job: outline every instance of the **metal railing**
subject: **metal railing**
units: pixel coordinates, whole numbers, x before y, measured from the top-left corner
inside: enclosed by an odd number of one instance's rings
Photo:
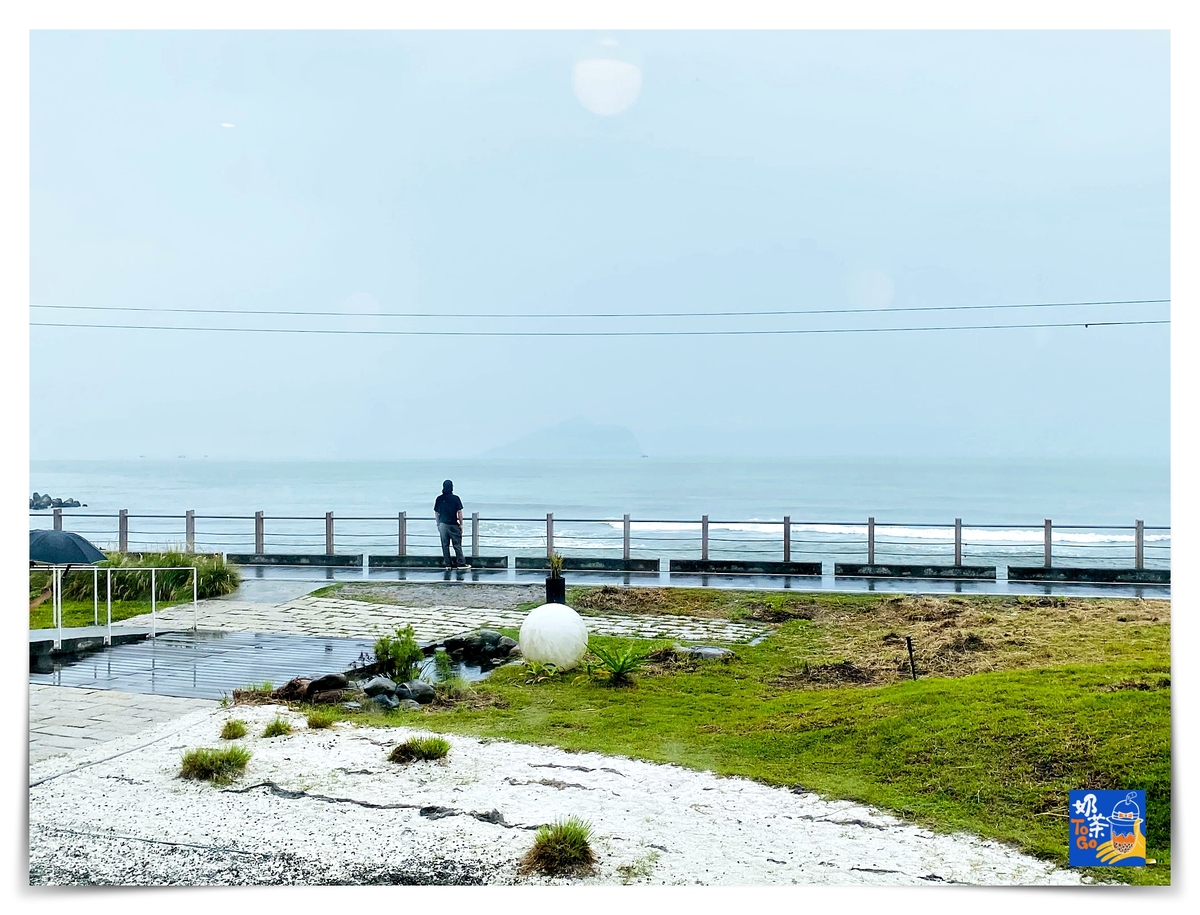
[[[670,519],[561,517],[486,517],[474,512],[464,523],[464,551],[473,556],[538,556],[556,552],[566,555],[624,558],[820,561],[862,564],[917,564],[1170,569],[1171,527],[1146,525],[1140,518],[1131,525],[1053,524],[1049,519],[1033,524],[972,523],[959,518],[943,523],[882,521],[872,517],[855,521],[796,520],[788,514],[777,520]],[[172,547],[184,552],[306,554],[440,555],[440,540],[434,519],[426,513],[379,516],[291,515],[268,516],[263,512],[235,515],[101,513],[57,510],[30,512],[31,526],[61,525],[69,518],[71,529],[107,549],[121,552],[158,551]]]

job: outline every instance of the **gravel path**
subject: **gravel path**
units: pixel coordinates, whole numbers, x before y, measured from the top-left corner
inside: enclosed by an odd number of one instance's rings
[[[518,877],[517,864],[539,825],[573,813],[592,821],[599,864],[595,875],[575,882],[683,884],[1075,884],[1079,876],[997,844],[966,835],[939,835],[857,804],[821,800],[816,795],[670,766],[550,748],[455,737],[446,763],[390,764],[384,756],[411,728],[375,729],[342,724],[332,731],[309,731],[299,716],[282,709],[298,729],[291,737],[243,740],[254,754],[243,779],[226,789],[175,778],[184,748],[216,745],[221,721],[237,714],[255,736],[280,709],[271,706],[193,712],[155,730],[30,766],[30,883],[40,884],[508,883],[546,880]]]

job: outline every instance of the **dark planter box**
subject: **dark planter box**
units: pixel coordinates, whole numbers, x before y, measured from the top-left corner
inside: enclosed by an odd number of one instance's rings
[[[1096,568],[1032,567],[1011,567],[1007,568],[1009,581],[1080,582],[1126,584],[1170,584],[1170,570]]]
[[[570,571],[613,571],[636,572],[659,572],[661,562],[657,559],[632,559],[597,557],[564,557],[564,569]],[[516,557],[516,569],[542,571],[549,569],[547,558],[543,557]]]
[[[274,565],[297,566],[342,567],[361,567],[363,563],[363,554],[242,554],[230,553],[226,555],[227,561],[240,565]]]
[[[835,568],[835,576],[877,578],[910,578],[976,580],[996,580],[996,566],[958,566],[879,564],[874,565],[836,563]]]
[[[382,568],[409,569],[434,568],[439,569],[444,568],[445,564],[442,556],[394,555],[369,555],[369,565],[371,569]],[[508,565],[508,556],[479,556],[475,557],[466,557],[464,561],[468,563],[472,569],[506,569]]]
[[[545,579],[546,593],[546,603],[555,603],[566,604],[566,579],[561,577],[557,578],[549,577]]]
[[[711,574],[755,574],[805,576],[822,576],[822,564],[818,562],[748,561],[730,560],[699,560],[671,559],[669,565],[670,573]]]

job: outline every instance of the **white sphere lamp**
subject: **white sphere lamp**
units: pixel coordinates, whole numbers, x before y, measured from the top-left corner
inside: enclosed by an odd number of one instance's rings
[[[560,670],[568,670],[577,666],[582,659],[588,647],[588,630],[583,620],[577,612],[564,604],[548,603],[537,607],[530,611],[520,628],[519,647],[523,658],[536,663],[552,664]]]

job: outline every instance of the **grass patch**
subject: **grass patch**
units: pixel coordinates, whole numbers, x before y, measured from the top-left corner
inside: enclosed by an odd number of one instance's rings
[[[311,710],[307,713],[306,722],[307,726],[311,729],[331,729],[339,717],[330,709],[326,707],[320,707]]]
[[[239,719],[230,719],[225,721],[220,732],[220,738],[228,740],[240,739],[246,735],[247,731],[245,722]]]
[[[1145,788],[1148,796],[1148,855],[1160,863],[1149,868],[1104,868],[1098,877],[1141,883],[1170,882],[1171,776],[1170,608],[1168,602],[950,597],[929,600],[879,595],[799,595],[782,603],[790,612],[808,606],[813,616],[793,615],[757,646],[740,645],[733,663],[649,663],[636,691],[617,691],[588,677],[531,676],[527,665],[502,666],[474,688],[492,704],[465,704],[427,716],[424,725],[436,730],[622,755],[814,790],[826,796],[865,802],[939,830],[964,830],[1007,842],[1062,866],[1067,860],[1067,793],[1073,788]],[[916,632],[918,681],[910,681],[902,636]],[[631,640],[594,637],[601,649],[620,650]],[[640,651],[661,647],[662,642],[634,641]],[[894,651],[904,666],[886,662]]]
[[[533,845],[522,859],[520,869],[524,873],[536,873],[546,876],[583,876],[593,872],[596,858],[590,843],[592,829],[590,824],[572,815],[564,820],[539,827]]]
[[[270,738],[289,735],[293,732],[293,728],[290,722],[286,719],[280,716],[276,716],[273,720],[268,723],[264,729],[262,736],[265,738]]]
[[[217,785],[229,784],[236,778],[242,775],[251,756],[251,752],[240,746],[232,746],[219,749],[203,748],[188,750],[183,756],[179,776],[186,779],[205,780]]]
[[[392,749],[388,757],[390,761],[397,763],[408,763],[419,760],[429,761],[445,759],[450,749],[450,743],[441,737],[415,737],[402,742]]]
[[[631,685],[633,681],[633,673],[645,664],[649,652],[640,649],[633,643],[622,646],[606,646],[592,639],[589,643],[589,649],[598,660],[598,667],[608,684],[615,687]]]

